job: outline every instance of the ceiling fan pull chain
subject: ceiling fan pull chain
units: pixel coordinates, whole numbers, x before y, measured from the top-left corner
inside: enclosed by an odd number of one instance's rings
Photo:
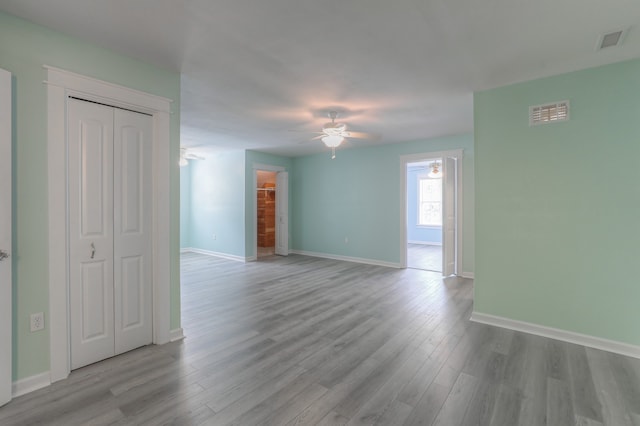
[[[332,147],[332,157],[330,158],[335,159],[336,155],[335,154],[335,147]]]

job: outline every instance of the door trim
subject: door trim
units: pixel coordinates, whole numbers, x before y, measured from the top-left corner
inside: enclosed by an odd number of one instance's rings
[[[456,230],[456,275],[461,275],[463,267],[462,231],[464,210],[462,202],[463,198],[462,163],[464,151],[461,149],[452,150],[420,153],[400,156],[400,244],[400,268],[407,268],[407,164],[416,162],[427,161],[432,159],[448,157],[457,159],[457,188],[456,201],[457,205]]]
[[[289,256],[289,236],[288,232],[289,222],[289,214],[288,210],[289,200],[288,193],[289,189],[289,175],[287,171],[282,171],[276,173],[276,187],[275,191],[276,195],[275,218],[275,254],[283,256]]]
[[[253,220],[252,224],[253,234],[253,254],[247,257],[247,261],[256,261],[258,257],[257,219],[257,197],[255,193],[257,186],[257,170],[273,172],[280,172],[287,171],[285,167],[257,163],[253,163],[252,167],[253,171],[253,182],[251,190],[253,207]],[[276,222],[276,228],[278,225],[277,220]]]
[[[0,250],[4,250],[10,257],[0,260],[0,328],[0,407],[12,399],[12,385],[13,357],[12,344],[13,336],[13,300],[12,295],[13,289],[12,256],[12,236],[13,222],[12,215],[13,205],[12,182],[13,159],[12,148],[13,142],[12,127],[13,123],[12,108],[13,104],[12,83],[12,75],[8,70],[0,69],[0,155],[4,164],[0,169],[0,195],[2,214],[6,221],[0,221]],[[3,281],[6,277],[8,282]]]
[[[66,378],[70,371],[70,339],[68,307],[69,293],[69,245],[68,238],[67,181],[66,106],[68,97],[73,96],[151,115],[153,122],[152,172],[153,178],[152,211],[153,344],[162,344],[170,341],[170,157],[170,99],[146,93],[45,65],[47,90],[48,179],[49,233],[49,297],[50,371],[51,383]]]

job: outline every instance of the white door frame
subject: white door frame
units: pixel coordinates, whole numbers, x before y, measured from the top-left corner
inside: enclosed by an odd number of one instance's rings
[[[257,171],[283,172],[288,170],[284,167],[257,163],[253,163],[252,167],[253,169],[253,184],[252,189],[253,213],[253,255],[246,260],[253,261],[257,260],[258,249],[257,224],[257,197],[255,192],[257,187]],[[278,221],[276,221],[276,227],[278,227]]]
[[[461,275],[463,262],[462,238],[463,211],[462,204],[463,185],[462,182],[462,168],[463,150],[460,149],[445,151],[429,152],[414,154],[400,156],[400,192],[401,196],[400,217],[400,268],[407,268],[407,164],[412,163],[448,157],[457,159],[457,187],[456,202],[457,206],[456,229],[456,275]]]
[[[13,159],[12,152],[12,76],[10,72],[0,69],[0,156],[2,160],[0,167],[0,202],[3,203],[0,221],[0,249],[11,257],[12,233],[12,163]],[[12,335],[13,331],[12,308],[12,289],[13,285],[12,266],[13,258],[9,257],[1,260],[0,267],[0,407],[12,399]]]
[[[442,183],[442,230],[441,228],[443,246],[442,249],[442,272],[443,276],[460,275],[458,269],[457,255],[459,244],[457,241],[458,233],[458,228],[456,222],[458,215],[458,207],[456,197],[458,186],[457,172],[458,160],[449,156],[442,158],[441,166],[442,170],[441,185]],[[450,244],[454,245],[453,249]]]
[[[47,100],[48,122],[47,127],[48,143],[49,271],[49,283],[50,381],[54,382],[66,378],[70,371],[70,338],[68,307],[69,293],[69,263],[67,191],[66,103],[69,96],[75,96],[84,99],[149,114],[153,120],[152,172],[153,176],[152,205],[152,221],[153,343],[162,344],[170,341],[170,167],[170,99],[146,93],[45,65],[47,75]]]

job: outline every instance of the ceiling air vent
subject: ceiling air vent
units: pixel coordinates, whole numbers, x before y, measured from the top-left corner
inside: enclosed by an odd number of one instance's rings
[[[530,126],[547,123],[563,121],[567,121],[569,118],[569,100],[555,103],[543,105],[533,106],[529,107],[529,118]]]
[[[596,51],[610,47],[618,46],[622,43],[625,33],[626,35],[627,30],[623,29],[623,30],[614,31],[603,35],[599,38],[598,43],[596,47]]]

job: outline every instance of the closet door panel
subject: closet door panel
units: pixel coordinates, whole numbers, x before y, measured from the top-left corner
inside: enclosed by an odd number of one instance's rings
[[[81,287],[82,309],[82,319],[81,340],[86,343],[96,339],[101,339],[112,334],[111,330],[112,324],[109,319],[110,316],[108,312],[112,307],[108,304],[111,300],[110,291],[111,283],[107,281],[109,277],[108,268],[108,262],[104,261],[96,262],[84,262],[81,264],[82,276],[80,283]],[[107,355],[112,355],[110,350]]]
[[[144,323],[144,306],[143,302],[144,294],[144,287],[140,284],[144,282],[144,260],[142,256],[132,256],[121,259],[122,304],[121,317],[121,326],[125,331]]]
[[[120,231],[122,235],[133,234],[142,234],[143,217],[143,201],[142,194],[144,182],[144,165],[142,157],[144,146],[144,134],[140,134],[140,129],[129,125],[120,129],[121,135],[120,159],[121,173],[121,201],[120,205],[121,209],[121,227]]]
[[[114,237],[115,311],[115,352],[120,353],[152,343],[152,302],[151,249],[151,188],[152,121],[150,116],[122,110],[115,110],[114,153],[116,160],[114,166],[114,185],[115,189],[114,202],[115,217],[114,224],[115,233]]]
[[[68,132],[69,230],[70,262],[69,266],[71,342],[71,368],[75,369],[114,355],[113,272],[113,108],[70,99],[68,103]]]

